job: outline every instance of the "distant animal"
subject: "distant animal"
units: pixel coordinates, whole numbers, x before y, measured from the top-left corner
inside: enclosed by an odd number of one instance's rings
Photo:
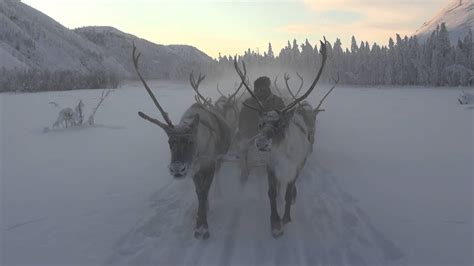
[[[83,111],[84,105],[81,99],[78,104],[75,108],[74,110],[71,108],[64,108],[59,111],[57,120],[53,123],[53,128],[57,128],[62,127],[67,128],[69,127],[82,125],[83,121]]]
[[[474,104],[474,94],[469,93],[464,91],[462,91],[462,95],[458,98],[458,102],[462,105]]]
[[[58,106],[59,108],[59,104],[53,101],[52,101],[47,104],[50,104],[57,108]]]
[[[76,125],[75,117],[76,117],[75,113],[72,108],[65,108],[61,110],[60,109],[56,122],[54,122],[53,127],[53,128],[57,128],[62,126],[66,128]]]
[[[169,172],[176,179],[182,179],[188,175],[188,173],[192,174],[198,201],[198,208],[194,233],[194,237],[198,239],[206,239],[210,237],[209,228],[207,219],[208,201],[208,194],[216,171],[218,158],[227,153],[230,145],[231,132],[230,128],[223,118],[209,109],[205,104],[195,103],[186,110],[182,116],[179,124],[173,124],[168,115],[161,106],[153,93],[140,73],[138,66],[140,53],[137,54],[135,45],[133,45],[133,63],[137,74],[143,85],[164,119],[164,123],[141,112],[137,113],[140,117],[158,126],[164,130],[168,137],[168,142],[171,155],[171,161],[169,165]],[[191,72],[190,77],[191,86],[197,91],[200,83],[205,77],[200,75],[197,82]]]
[[[269,111],[265,109],[263,103],[254,94],[250,88],[244,83],[245,88],[255,100],[258,106],[245,105],[249,108],[253,109],[259,113],[259,117],[258,134],[255,139],[254,143],[257,149],[262,152],[268,153],[268,160],[266,164],[269,188],[268,193],[270,201],[270,223],[272,236],[276,238],[283,234],[283,225],[291,222],[291,205],[295,203],[297,193],[295,183],[299,174],[302,169],[311,150],[311,142],[310,140],[311,130],[305,122],[303,115],[295,110],[298,105],[309,96],[320,79],[327,59],[327,42],[321,42],[320,51],[322,58],[322,63],[317,75],[309,88],[302,96],[297,98],[282,109]],[[277,190],[280,185],[286,185],[285,200],[285,208],[283,218],[281,219],[277,209]],[[234,62],[234,66],[243,83],[245,78],[235,57]]]

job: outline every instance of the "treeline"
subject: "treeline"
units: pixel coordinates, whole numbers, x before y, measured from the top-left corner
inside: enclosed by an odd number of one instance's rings
[[[28,92],[51,91],[65,90],[88,89],[117,88],[120,84],[120,80],[117,75],[103,71],[98,71],[91,73],[82,73],[66,70],[59,71],[39,70],[17,70],[19,69],[8,70],[4,68],[0,68],[0,92]]]
[[[474,85],[474,47],[472,31],[463,39],[454,44],[450,43],[449,34],[445,24],[441,24],[423,43],[416,36],[403,38],[397,34],[395,40],[390,38],[387,46],[382,46],[376,43],[371,45],[367,42],[358,43],[353,36],[350,48],[344,49],[339,38],[334,44],[328,44],[328,60],[324,80],[329,81],[339,75],[340,83],[355,85],[411,85],[434,86],[463,86]],[[299,45],[295,39],[281,50],[278,55],[274,54],[271,43],[270,43],[267,51],[262,54],[249,49],[243,55],[239,56],[239,60],[244,60],[248,68],[259,69],[272,69],[276,71],[298,72],[312,75],[321,62],[317,44],[313,46],[308,40]],[[213,72],[223,75],[226,71],[234,71],[232,56],[220,56]]]

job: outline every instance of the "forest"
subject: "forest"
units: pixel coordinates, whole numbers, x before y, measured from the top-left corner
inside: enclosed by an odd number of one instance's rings
[[[425,41],[421,41],[415,36],[402,38],[398,33],[394,41],[391,37],[387,46],[362,41],[358,44],[356,37],[352,37],[350,48],[344,49],[339,38],[332,44],[328,44],[328,64],[325,70],[326,81],[330,81],[334,77],[339,75],[341,84],[366,86],[372,85],[431,86],[472,86],[474,82],[474,47],[472,31],[463,39],[454,44],[450,43],[449,34],[446,24],[441,24]],[[318,52],[318,46],[312,44],[307,40],[301,44],[294,40],[281,50],[279,54],[275,54],[270,42],[267,51],[262,54],[248,49],[242,56],[238,56],[239,60],[243,60],[251,68],[269,67],[276,70],[291,71],[298,71],[309,75],[320,63]],[[227,71],[233,71],[233,56],[219,56],[217,65],[214,70],[222,74]]]

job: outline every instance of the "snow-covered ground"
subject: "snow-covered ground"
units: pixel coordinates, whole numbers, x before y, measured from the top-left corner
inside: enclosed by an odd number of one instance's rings
[[[241,187],[233,163],[225,164],[216,179],[211,194],[209,219],[211,238],[205,241],[194,240],[192,234],[195,200],[192,180],[175,181],[168,174],[168,145],[163,130],[140,119],[136,112],[156,113],[155,108],[140,84],[133,83],[113,92],[96,115],[97,126],[92,128],[59,130],[43,133],[43,129],[55,121],[58,110],[47,102],[55,101],[63,107],[76,105],[80,98],[86,103],[86,114],[96,103],[101,91],[79,91],[0,95],[1,242],[0,265],[145,265],[180,265],[189,264],[212,265],[279,265],[404,264],[472,265],[473,242],[474,108],[458,104],[460,89],[398,88],[338,88],[325,104],[326,111],[318,119],[315,149],[298,181],[298,198],[293,210],[293,222],[287,226],[283,237],[274,240],[270,235],[266,178],[255,170],[246,186]],[[188,84],[154,83],[155,92],[174,121],[194,99]],[[312,96],[314,103],[322,91]]]

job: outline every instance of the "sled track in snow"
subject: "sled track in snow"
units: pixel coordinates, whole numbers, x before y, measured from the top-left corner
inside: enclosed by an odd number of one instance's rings
[[[356,205],[356,200],[342,190],[333,175],[316,162],[316,157],[312,155],[297,182],[298,194],[296,203],[292,208],[292,222],[285,226],[285,234],[276,240],[271,236],[269,221],[270,209],[267,194],[267,179],[263,172],[252,174],[244,187],[240,186],[237,169],[231,164],[224,164],[216,177],[220,181],[214,183],[210,193],[210,210],[208,218],[211,238],[203,241],[193,239],[193,230],[197,204],[192,180],[174,181],[152,195],[149,215],[141,220],[115,244],[112,254],[105,264],[122,265],[354,265],[390,264],[402,256],[402,252],[370,223],[368,216]]]

